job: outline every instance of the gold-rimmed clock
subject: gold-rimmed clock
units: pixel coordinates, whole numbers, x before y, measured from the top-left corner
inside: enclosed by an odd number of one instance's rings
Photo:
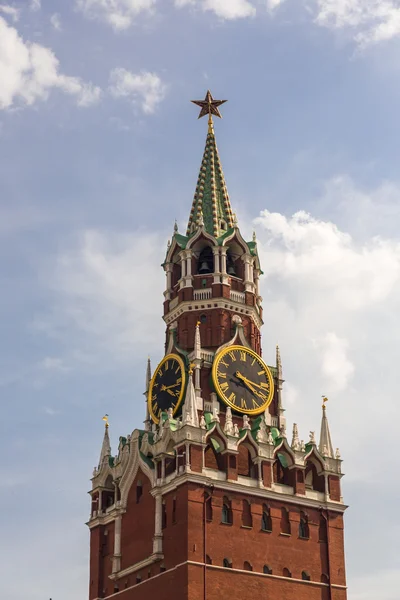
[[[212,375],[214,386],[221,400],[235,410],[244,414],[257,415],[262,413],[272,401],[274,392],[274,381],[270,370],[258,354],[252,350],[243,346],[235,345],[223,349],[216,357],[213,364]]]
[[[158,423],[162,412],[167,412],[171,407],[175,416],[182,402],[186,384],[186,373],[184,361],[178,354],[168,354],[162,360],[157,367],[150,383],[148,394],[148,403],[149,411],[154,422]]]

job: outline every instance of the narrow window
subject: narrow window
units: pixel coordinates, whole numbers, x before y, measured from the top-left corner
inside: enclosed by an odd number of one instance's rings
[[[253,571],[253,568],[250,562],[246,561],[244,563],[244,570],[249,571]]]
[[[320,517],[319,528],[319,541],[322,542],[327,542],[327,526],[325,518],[322,516]]]
[[[119,588],[118,584],[114,584],[114,593],[115,593],[119,592]]]
[[[299,538],[305,539],[309,539],[309,529],[308,518],[306,514],[302,512],[300,513],[299,534]]]
[[[222,509],[221,522],[225,524],[232,524],[233,521],[232,516],[231,504],[227,497],[223,497],[223,505]]]
[[[268,565],[264,565],[263,569],[263,573],[266,574],[272,574],[272,570],[270,566]]]
[[[324,572],[322,575],[321,573],[321,583],[325,583],[325,584],[329,583],[329,579],[328,574],[327,576]]]
[[[140,480],[137,482],[136,491],[136,503],[139,503],[143,493],[143,488],[142,483]]]
[[[212,560],[210,556],[208,555],[206,555],[206,564],[210,564],[210,565],[212,564]]]
[[[247,527],[252,527],[252,518],[251,507],[250,503],[246,500],[243,500],[242,505],[242,526]]]
[[[176,497],[173,498],[172,516],[172,523],[176,523]]]
[[[164,564],[162,562],[160,565],[160,573],[162,573],[166,571],[166,568]]]
[[[207,495],[205,499],[205,506],[206,520],[210,522],[212,521],[213,517],[212,498],[210,495]]]
[[[163,501],[162,508],[162,529],[165,529],[167,526],[167,517],[166,506],[164,502]]]
[[[152,572],[150,568],[148,571],[147,577],[150,578],[151,578],[152,574]]]
[[[311,579],[311,577],[309,573],[305,571],[302,571],[302,580],[306,581],[310,581]]]
[[[232,561],[230,559],[226,558],[224,558],[223,561],[223,566],[226,568],[232,568]]]
[[[291,578],[292,576],[292,575],[289,569],[288,568],[284,568],[283,571],[283,577],[286,577]]]
[[[291,526],[289,516],[289,512],[284,506],[281,510],[281,533],[288,535],[292,534],[291,533]]]
[[[271,532],[272,530],[272,520],[269,507],[267,505],[263,505],[263,512],[261,522],[261,529],[264,531]]]
[[[141,575],[139,575],[141,574],[137,575],[136,580],[136,584],[141,583],[142,579]]]

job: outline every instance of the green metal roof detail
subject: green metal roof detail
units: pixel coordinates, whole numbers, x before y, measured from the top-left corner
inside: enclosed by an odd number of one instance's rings
[[[140,455],[143,461],[146,462],[151,469],[154,469],[154,464],[153,460],[149,457],[145,455],[140,451]]]
[[[225,228],[231,229],[234,224],[234,220],[226,185],[217,147],[213,128],[211,128],[208,133],[196,189],[190,215],[186,234],[188,236],[194,231],[198,224],[202,215],[204,222],[204,226],[207,232],[217,238],[223,233],[225,233]]]

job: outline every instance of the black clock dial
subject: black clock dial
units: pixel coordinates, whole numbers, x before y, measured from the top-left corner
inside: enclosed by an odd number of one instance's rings
[[[223,401],[239,412],[249,414],[258,414],[265,410],[272,400],[273,394],[273,380],[270,370],[258,355],[250,349],[240,346],[231,346],[222,351],[217,357],[213,366],[213,379],[217,392]]]
[[[185,387],[186,379],[184,363],[180,356],[173,354],[168,354],[161,362],[155,371],[149,388],[148,401],[149,411],[154,421],[158,423],[162,412],[166,412],[172,407],[174,415],[176,413],[182,401]]]

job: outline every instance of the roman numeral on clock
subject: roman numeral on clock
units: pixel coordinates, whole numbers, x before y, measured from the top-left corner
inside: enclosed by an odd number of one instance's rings
[[[226,382],[225,382],[220,385],[222,391],[225,392],[229,389],[229,384]]]

